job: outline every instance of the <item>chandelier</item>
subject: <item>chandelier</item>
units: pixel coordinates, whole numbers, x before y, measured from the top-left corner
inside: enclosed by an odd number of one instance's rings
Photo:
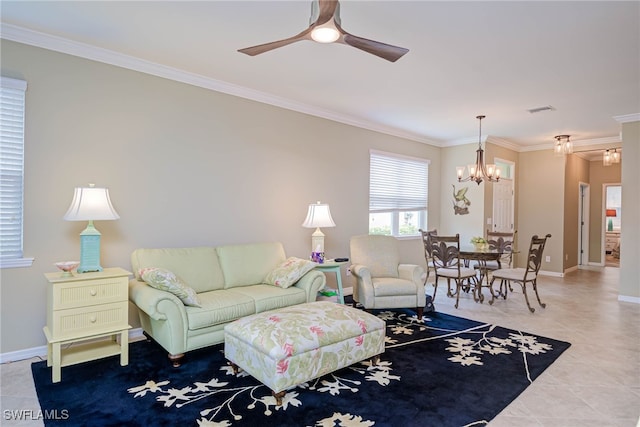
[[[573,145],[570,141],[570,135],[555,135],[556,142],[554,146],[554,152],[556,156],[563,156],[566,154],[573,154]]]
[[[603,166],[609,166],[614,163],[619,163],[620,161],[620,152],[617,151],[617,147],[612,151],[608,148],[603,154]]]
[[[493,164],[489,164],[485,165],[484,160],[484,150],[482,149],[481,138],[481,121],[487,116],[481,115],[475,117],[479,120],[479,137],[478,146],[475,164],[470,164],[467,166],[468,172],[468,177],[462,178],[466,167],[462,166],[456,167],[458,180],[459,182],[474,181],[479,185],[485,179],[490,182],[497,182],[500,178],[500,170]]]

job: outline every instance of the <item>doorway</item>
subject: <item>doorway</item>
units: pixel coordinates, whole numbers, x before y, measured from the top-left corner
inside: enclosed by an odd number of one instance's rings
[[[495,158],[496,167],[501,171],[501,180],[493,184],[493,209],[492,214],[493,222],[491,227],[493,232],[512,232],[515,230],[514,221],[515,173],[515,163],[509,161]]]
[[[578,232],[578,268],[581,268],[589,263],[589,226],[590,222],[589,217],[590,195],[590,187],[588,183],[580,182],[579,185],[578,224],[579,229]]]
[[[621,218],[622,214],[621,197],[621,186],[618,182],[614,184],[604,184],[603,189],[603,201],[602,228],[603,232],[602,249],[602,258],[606,267],[619,267],[620,261]]]

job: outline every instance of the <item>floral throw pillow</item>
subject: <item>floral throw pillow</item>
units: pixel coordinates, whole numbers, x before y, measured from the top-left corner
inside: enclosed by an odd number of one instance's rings
[[[185,305],[190,306],[201,307],[195,290],[189,286],[171,271],[161,268],[157,268],[144,268],[139,270],[139,276],[149,285],[157,289],[169,292],[177,296]]]
[[[265,279],[265,283],[282,288],[287,288],[295,284],[300,278],[313,269],[317,265],[314,262],[307,260],[294,257],[290,257],[280,265],[270,272]]]

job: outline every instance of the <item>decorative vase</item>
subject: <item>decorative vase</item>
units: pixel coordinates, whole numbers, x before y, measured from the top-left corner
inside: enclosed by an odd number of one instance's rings
[[[608,221],[607,231],[613,231],[613,222],[611,218],[609,218]]]

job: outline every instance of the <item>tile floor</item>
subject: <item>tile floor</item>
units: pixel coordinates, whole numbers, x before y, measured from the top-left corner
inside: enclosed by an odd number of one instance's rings
[[[568,274],[563,278],[540,276],[539,287],[542,301],[548,304],[546,310],[538,307],[535,297],[531,295],[536,312],[532,314],[527,310],[521,290],[517,289],[505,300],[497,300],[494,305],[474,303],[470,295],[462,295],[458,310],[453,307],[453,300],[446,297],[446,283],[440,283],[435,304],[438,311],[487,322],[570,342],[572,346],[514,401],[489,423],[489,427],[544,427],[548,426],[559,427],[633,427],[640,426],[640,305],[617,301],[618,268],[607,268],[600,271],[580,270]],[[7,419],[7,412],[23,409],[37,411],[39,407],[30,371],[30,365],[34,359],[0,365],[0,392],[2,415],[0,426],[42,426],[42,421],[17,422]]]

